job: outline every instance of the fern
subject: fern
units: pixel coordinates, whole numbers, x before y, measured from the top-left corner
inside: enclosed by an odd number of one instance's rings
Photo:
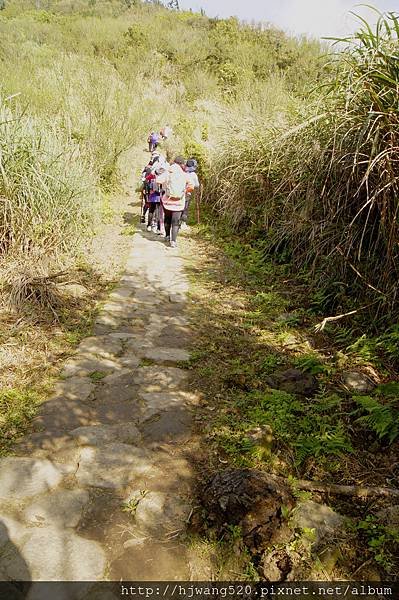
[[[376,344],[377,348],[381,349],[386,356],[395,361],[399,361],[399,323],[390,328],[387,332],[377,338]]]
[[[392,403],[382,404],[375,398],[368,396],[358,396],[353,398],[357,405],[368,413],[362,416],[357,419],[357,422],[365,425],[375,433],[376,433],[379,439],[387,438],[391,444],[399,435],[399,425],[398,421],[399,417],[399,411],[392,408]]]

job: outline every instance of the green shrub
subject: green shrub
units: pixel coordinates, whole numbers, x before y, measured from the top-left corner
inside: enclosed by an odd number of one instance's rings
[[[397,274],[398,248],[397,210],[399,178],[395,164],[396,149],[399,143],[398,132],[397,91],[399,80],[395,50],[398,43],[399,19],[391,14],[380,18],[374,31],[366,25],[354,38],[347,49],[332,59],[327,71],[330,83],[301,99],[291,97],[287,90],[276,103],[254,104],[252,114],[244,110],[227,121],[213,159],[209,182],[205,196],[214,210],[236,230],[248,229],[263,239],[265,252],[272,256],[282,256],[291,263],[296,271],[306,269],[312,273],[315,288],[321,294],[328,293],[328,305],[325,297],[321,299],[322,310],[333,311],[362,304],[372,306],[373,315],[391,317],[397,310],[398,279]],[[284,70],[291,69],[298,58],[296,51],[286,50]],[[252,89],[252,96],[259,97]]]
[[[43,121],[36,121],[15,111],[13,112],[3,103],[0,107],[0,147],[2,174],[0,181],[0,195],[3,206],[0,218],[0,250],[2,255],[11,254],[37,255],[38,250],[48,259],[60,257],[63,253],[78,250],[77,245],[92,224],[98,208],[98,198],[96,186],[96,178],[77,145],[55,126]]]
[[[357,422],[365,426],[376,434],[380,440],[385,438],[391,443],[397,439],[399,435],[399,412],[395,407],[395,401],[388,402],[383,404],[376,398],[369,396],[357,396],[353,398],[355,402],[366,414],[358,417]]]

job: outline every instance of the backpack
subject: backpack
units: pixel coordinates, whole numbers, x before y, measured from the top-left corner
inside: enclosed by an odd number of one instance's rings
[[[153,143],[157,143],[158,141],[158,134],[156,133],[152,133],[150,137],[150,141]]]
[[[198,167],[198,163],[197,163],[196,159],[192,158],[190,159],[188,159],[186,163],[187,167],[191,169],[189,170],[196,171]]]
[[[186,183],[187,177],[185,172],[178,165],[174,165],[169,172],[168,191],[168,196],[172,198],[181,198],[185,195],[186,187]]]

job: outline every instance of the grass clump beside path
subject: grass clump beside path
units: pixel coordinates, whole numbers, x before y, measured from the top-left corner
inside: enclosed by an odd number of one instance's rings
[[[305,278],[292,279],[288,265],[266,260],[256,244],[245,238],[238,240],[225,230],[214,225],[212,220],[194,229],[192,242],[186,241],[185,253],[191,251],[192,293],[192,317],[196,327],[196,340],[191,363],[192,384],[201,391],[203,402],[198,423],[205,440],[199,468],[205,477],[227,467],[254,468],[291,480],[304,479],[349,485],[398,486],[397,473],[391,469],[398,451],[397,415],[393,395],[398,385],[390,380],[388,354],[380,354],[378,363],[360,358],[347,342],[343,345],[333,326],[317,334],[313,328],[319,319],[308,291]],[[366,513],[373,515],[384,506],[384,501],[347,501],[337,496],[323,499],[358,524]],[[360,527],[342,559],[340,575],[350,576],[365,560],[373,560],[373,550],[365,549],[362,531]],[[373,372],[381,381],[366,394],[355,393],[345,385],[345,374],[353,371],[366,375]],[[397,566],[395,561],[383,565],[377,562],[382,577],[391,577]],[[391,554],[397,543],[388,535],[385,550]]]
[[[309,274],[309,286],[318,291],[318,301],[326,316],[358,310],[378,332],[397,319],[398,270],[398,174],[396,166],[398,141],[397,93],[399,82],[397,63],[399,18],[392,13],[380,16],[374,29],[365,22],[359,32],[351,40],[344,40],[347,48],[332,56],[323,80],[315,81],[303,98],[280,93],[280,102],[271,110],[270,106],[236,115],[235,127],[230,122],[221,130],[220,141],[212,158],[209,184],[205,197],[216,213],[236,231],[251,230],[253,236],[262,240],[265,259],[277,253],[292,265],[294,272],[305,271]]]

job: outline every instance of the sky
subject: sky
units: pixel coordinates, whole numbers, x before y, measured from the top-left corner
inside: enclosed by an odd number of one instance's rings
[[[307,34],[315,37],[344,36],[354,32],[357,28],[355,19],[349,14],[351,10],[364,16],[372,15],[372,20],[375,20],[375,13],[364,7],[359,6],[360,2],[352,0],[179,0],[181,9],[192,9],[198,12],[202,7],[208,16],[221,17],[237,16],[240,20],[269,22],[283,30],[296,35]],[[389,11],[399,13],[399,0],[363,0],[363,4],[371,4],[382,12]]]

